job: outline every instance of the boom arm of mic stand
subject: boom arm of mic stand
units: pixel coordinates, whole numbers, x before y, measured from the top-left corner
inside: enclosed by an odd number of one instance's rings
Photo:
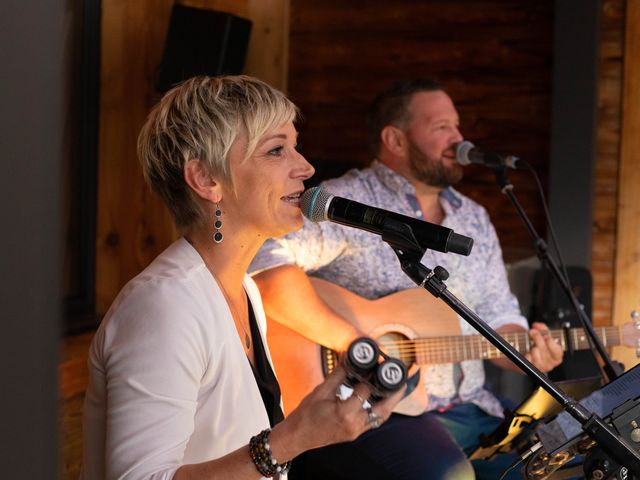
[[[611,426],[566,394],[525,358],[461,301],[449,292],[442,279],[449,274],[442,267],[437,267],[432,271],[420,263],[420,257],[414,254],[405,252],[394,247],[404,272],[417,284],[442,300],[461,316],[483,336],[547,392],[573,417],[581,424],[584,431],[592,438],[614,459],[621,465],[625,466],[636,475],[640,477],[640,454],[625,440],[616,434]]]
[[[604,363],[603,368],[605,374],[609,382],[618,377],[624,371],[620,364],[612,360],[593,328],[585,312],[580,306],[577,299],[568,282],[561,273],[557,264],[549,254],[546,242],[539,236],[533,225],[513,192],[513,186],[508,180],[505,167],[497,167],[493,169],[498,183],[503,193],[507,196],[525,225],[532,239],[536,253],[542,264],[548,265],[551,271],[570,301],[585,331],[592,346],[594,346]]]

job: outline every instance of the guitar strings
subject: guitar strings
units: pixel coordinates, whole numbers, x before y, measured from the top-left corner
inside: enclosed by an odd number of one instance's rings
[[[456,358],[460,357],[472,359],[483,359],[496,358],[503,355],[499,350],[483,337],[479,335],[436,337],[411,340],[407,339],[396,341],[380,341],[381,346],[393,352],[397,352],[401,355],[408,356],[424,355],[428,358],[438,357]],[[527,332],[514,332],[503,335],[506,340],[518,349],[522,345],[527,352],[531,347],[531,340]],[[575,328],[570,330],[570,340],[574,348],[588,347],[588,342],[582,330]],[[620,336],[619,327],[600,327],[600,337],[606,336],[610,343],[619,344]],[[564,333],[561,329],[549,332],[551,336],[564,344]]]
[[[435,337],[428,337],[414,340],[406,339],[395,341],[382,341],[383,345],[397,346],[401,347],[407,345],[412,346],[416,344],[438,344],[442,348],[449,348],[452,344],[457,345],[461,343],[480,343],[484,345],[491,345],[485,338],[479,335],[470,335],[466,336]],[[521,343],[530,342],[527,332],[513,332],[503,336],[508,340]],[[619,336],[617,327],[604,327],[599,330],[606,335],[608,339],[617,340]],[[571,333],[573,340],[574,346],[578,346],[583,343],[586,343],[586,336],[577,336],[582,329],[572,329]],[[551,336],[558,339],[564,339],[564,332],[559,331],[551,331]]]

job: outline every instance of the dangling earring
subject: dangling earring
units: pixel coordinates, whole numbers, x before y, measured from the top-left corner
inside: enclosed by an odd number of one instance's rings
[[[222,212],[219,207],[219,203],[216,203],[216,207],[215,214],[216,219],[214,223],[215,232],[213,236],[214,243],[221,243],[223,240],[223,235],[220,230],[222,226],[221,215],[222,217]]]

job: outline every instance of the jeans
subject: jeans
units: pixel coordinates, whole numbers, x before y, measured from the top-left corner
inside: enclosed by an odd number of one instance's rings
[[[472,480],[474,476],[472,467],[465,455],[438,419],[429,412],[416,417],[412,417],[394,414],[379,428],[366,432],[353,442],[334,445],[309,451],[294,459],[289,475],[290,480],[361,480]]]
[[[478,447],[478,438],[480,434],[490,434],[504,419],[489,415],[473,404],[468,403],[456,405],[443,412],[434,411],[427,414],[433,416],[450,434],[468,456]],[[514,453],[496,455],[491,460],[475,460],[471,462],[478,480],[497,480],[501,475],[519,456]],[[518,480],[522,478],[519,465],[504,478],[510,480]]]

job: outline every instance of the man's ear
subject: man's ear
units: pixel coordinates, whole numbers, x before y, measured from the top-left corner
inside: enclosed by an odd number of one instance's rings
[[[215,203],[221,202],[222,194],[221,183],[215,179],[208,171],[202,161],[198,159],[191,159],[185,164],[184,171],[184,179],[188,186],[200,197]]]
[[[395,155],[399,156],[403,154],[406,147],[407,141],[405,133],[397,127],[392,125],[387,125],[381,130],[380,135],[382,146]]]

